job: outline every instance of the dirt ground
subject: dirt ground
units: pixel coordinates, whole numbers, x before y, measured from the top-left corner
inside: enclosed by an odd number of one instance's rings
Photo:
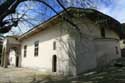
[[[77,77],[62,77],[64,78],[60,77],[52,76],[44,74],[40,71],[32,70],[33,69],[21,68],[11,68],[13,67],[7,68],[1,68],[0,66],[0,83],[125,83],[125,57],[124,59],[120,59],[117,63],[118,63],[118,65],[112,65],[105,67],[101,70],[97,70],[97,69],[83,74]],[[122,63],[123,65],[119,65],[120,62],[120,64]]]
[[[42,78],[46,77],[48,75],[43,74],[41,71],[37,71],[32,69],[24,68],[13,68],[15,67],[4,68],[0,67],[0,83],[32,83],[33,80],[39,80],[39,76],[42,81]]]

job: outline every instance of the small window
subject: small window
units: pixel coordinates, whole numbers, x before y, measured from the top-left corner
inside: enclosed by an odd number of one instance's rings
[[[116,52],[116,54],[120,54],[119,53],[117,45],[115,48]]]
[[[39,41],[36,41],[34,44],[34,56],[38,56],[39,48]]]
[[[53,50],[56,50],[56,42],[54,40],[53,45]]]
[[[105,37],[105,29],[103,28],[101,28],[101,35],[104,39]]]
[[[27,45],[25,45],[24,48],[24,57],[28,56],[27,55]]]

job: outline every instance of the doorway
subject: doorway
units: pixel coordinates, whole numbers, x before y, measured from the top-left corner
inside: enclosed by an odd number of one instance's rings
[[[19,67],[19,56],[16,56],[16,67]]]
[[[57,70],[57,56],[55,55],[53,55],[52,60],[52,72],[56,72]]]

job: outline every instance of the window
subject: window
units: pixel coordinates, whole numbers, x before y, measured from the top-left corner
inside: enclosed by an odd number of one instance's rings
[[[57,70],[57,56],[55,55],[53,55],[52,60],[52,72],[56,72]]]
[[[38,56],[39,48],[39,41],[36,41],[34,44],[34,56]]]
[[[104,39],[105,37],[105,29],[101,27],[101,35]]]
[[[116,52],[116,54],[120,54],[119,53],[117,45],[115,48]]]
[[[56,42],[54,40],[53,45],[53,50],[56,50]]]
[[[26,57],[27,51],[27,45],[25,45],[24,48],[24,57]]]

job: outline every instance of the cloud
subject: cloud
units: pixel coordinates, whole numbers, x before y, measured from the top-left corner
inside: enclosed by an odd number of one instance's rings
[[[99,5],[98,10],[99,10],[104,13],[114,18],[122,23],[125,23],[125,0],[113,0],[111,4],[109,6],[105,5],[102,3]]]

